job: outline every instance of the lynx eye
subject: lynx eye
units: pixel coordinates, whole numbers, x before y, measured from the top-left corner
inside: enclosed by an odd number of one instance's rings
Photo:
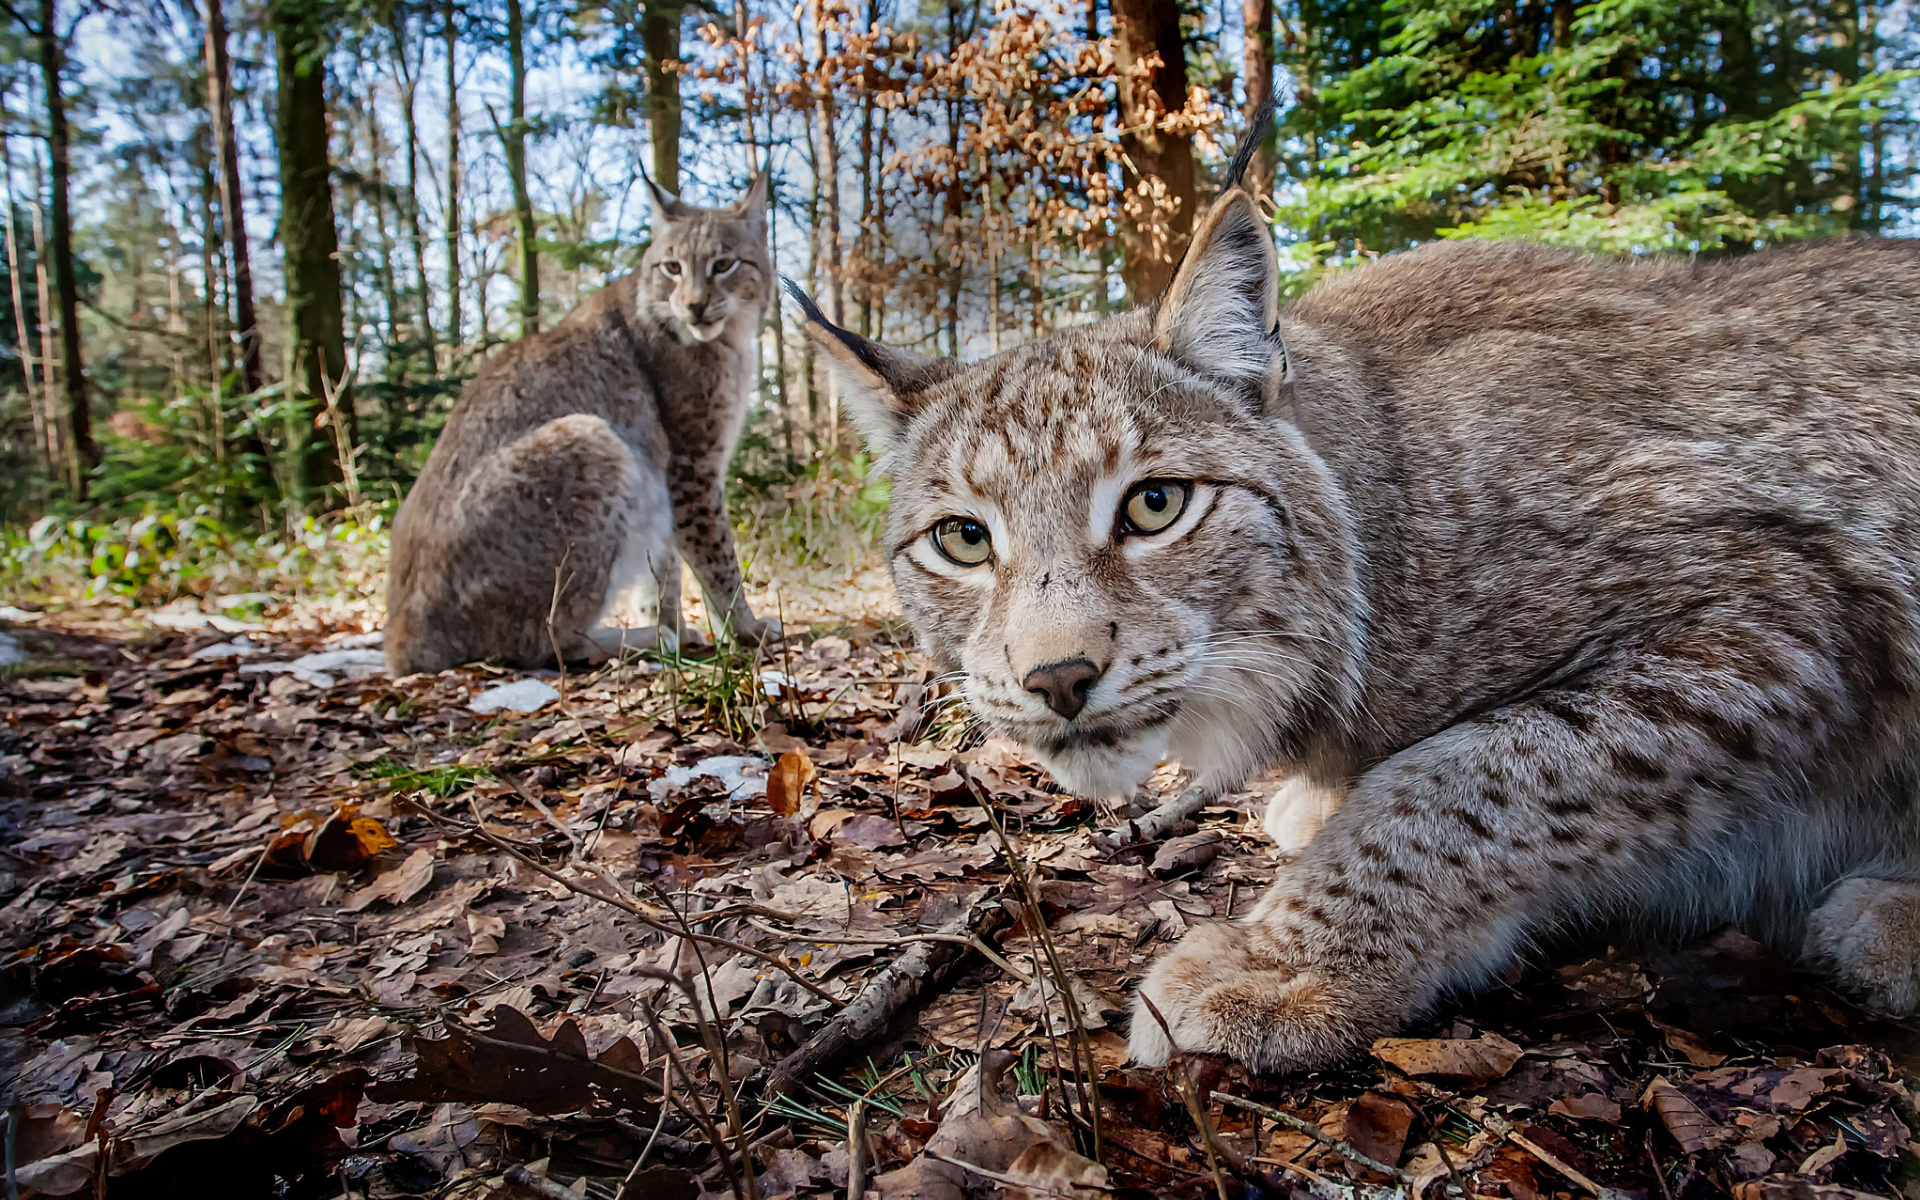
[[[710,267],[710,272],[713,277],[717,278],[724,275],[733,270],[737,263],[735,259],[722,257],[714,259]]]
[[[671,277],[679,277],[682,272],[681,264],[676,261],[669,261],[662,264],[662,270]]]
[[[1150,535],[1165,530],[1178,520],[1188,503],[1192,492],[1192,483],[1176,480],[1148,480],[1134,486],[1127,495],[1121,513],[1122,533],[1129,534]]]
[[[976,566],[987,562],[992,556],[990,533],[984,525],[972,518],[950,517],[942,520],[932,528],[931,537],[935,547],[943,557],[961,566]]]

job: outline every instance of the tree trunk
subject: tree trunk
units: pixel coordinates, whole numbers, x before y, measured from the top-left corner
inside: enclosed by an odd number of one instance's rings
[[[60,479],[63,462],[59,432],[60,428],[51,387],[43,389],[36,385],[35,365],[37,358],[33,348],[23,293],[23,275],[16,225],[17,207],[12,186],[13,170],[10,151],[10,138],[0,135],[0,162],[5,172],[5,199],[7,206],[6,241],[9,266],[9,279],[24,385],[32,415],[37,447],[45,454],[45,468],[48,479]],[[41,377],[45,377],[45,361],[41,360]]]
[[[406,27],[397,9],[392,24],[396,56],[401,74],[401,100],[406,143],[406,213],[417,285],[417,339],[421,346],[429,373],[436,369],[435,336],[431,310],[431,292],[426,271],[427,238],[422,225],[418,185],[418,167],[420,152],[415,104],[419,79],[413,66],[408,63],[406,55]]]
[[[231,107],[231,76],[222,0],[206,0],[206,50],[210,115],[221,177],[220,200],[232,264],[232,290],[235,326],[241,345],[241,386],[246,393],[255,393],[263,386],[260,332],[258,326],[243,205],[243,193]]]
[[[1122,75],[1119,87],[1123,151],[1133,168],[1123,171],[1123,182],[1149,202],[1143,219],[1122,218],[1120,234],[1125,253],[1122,269],[1130,305],[1138,306],[1158,296],[1167,287],[1191,234],[1196,208],[1195,169],[1190,137],[1167,134],[1156,127],[1160,116],[1185,106],[1188,82],[1178,0],[1112,0],[1117,63]],[[1156,54],[1161,62],[1142,81],[1131,77],[1135,67]]]
[[[452,357],[464,340],[461,308],[460,215],[460,143],[461,119],[458,95],[456,66],[457,36],[455,0],[444,0],[444,29],[448,107],[448,174],[445,218],[449,359],[448,368],[452,368]]]
[[[61,86],[63,69],[61,41],[56,26],[55,0],[41,0],[40,58],[46,102],[48,130],[52,270],[60,321],[63,398],[68,427],[66,474],[69,488],[77,495],[86,494],[86,472],[97,462],[97,451],[92,433],[83,365],[69,198],[69,131]]]
[[[826,62],[826,21],[823,0],[810,0],[809,8],[813,63],[819,74],[813,84],[815,133],[822,209],[816,234],[819,238],[825,275],[826,314],[835,325],[845,325],[836,108],[830,85]],[[837,439],[837,433],[830,429],[830,439]]]
[[[648,0],[640,22],[648,85],[647,116],[652,153],[654,182],[667,192],[677,195],[680,189],[679,169],[682,105],[678,67],[681,60],[680,39],[684,0]]]
[[[273,12],[278,91],[278,137],[282,207],[280,227],[289,325],[293,346],[292,383],[299,395],[331,411],[331,420],[320,424],[320,436],[306,437],[300,451],[301,480],[310,489],[344,482],[350,495],[356,490],[350,455],[356,440],[351,393],[347,386],[338,236],[330,184],[329,137],[322,41],[319,34],[293,0],[281,0]]]
[[[1249,122],[1271,95],[1275,67],[1274,0],[1243,0],[1242,7],[1244,30],[1243,70],[1246,108],[1245,115]],[[1245,186],[1256,198],[1265,199],[1271,196],[1275,180],[1274,135],[1264,140],[1255,152],[1247,172]]]
[[[510,73],[510,124],[504,135],[504,152],[511,185],[516,218],[521,298],[521,336],[529,336],[538,332],[540,324],[538,269],[536,246],[537,230],[529,194],[526,166],[526,129],[525,102],[526,79],[524,18],[521,0],[507,0],[508,42]]]

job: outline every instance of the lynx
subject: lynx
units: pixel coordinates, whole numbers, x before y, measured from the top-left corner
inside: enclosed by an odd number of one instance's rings
[[[434,670],[487,656],[531,666],[677,642],[681,576],[678,552],[697,575],[714,613],[743,638],[756,641],[777,633],[776,623],[755,618],[746,601],[725,502],[724,479],[748,409],[757,335],[772,282],[766,231],[764,174],[730,207],[706,210],[682,203],[649,183],[654,203],[654,236],[637,271],[603,288],[551,329],[509,345],[468,384],[395,522],[388,594],[387,657],[395,674]],[[637,627],[622,623],[650,606],[653,614]]]
[[[1271,233],[1247,193],[1232,183],[1205,216],[1169,291],[1153,305],[969,363],[921,361],[811,318],[810,330],[894,484],[888,552],[904,610],[939,669],[963,672],[968,702],[989,724],[1029,745],[1073,791],[1122,793],[1169,754],[1217,790],[1281,764],[1308,788],[1343,798],[1248,916],[1192,930],[1150,970],[1130,1024],[1133,1056],[1156,1065],[1176,1051],[1224,1053],[1262,1072],[1326,1065],[1497,970],[1536,935],[1571,922],[1634,920],[1658,931],[1732,918],[1793,946],[1874,1007],[1905,1013],[1920,995],[1920,847],[1915,844],[1920,645],[1920,243],[1870,239],[1788,247],[1716,262],[1611,261],[1542,246],[1443,241],[1337,275],[1281,310]]]

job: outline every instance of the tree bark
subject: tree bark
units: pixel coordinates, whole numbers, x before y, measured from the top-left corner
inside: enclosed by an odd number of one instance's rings
[[[48,121],[51,263],[60,321],[63,398],[68,427],[66,474],[69,488],[78,496],[86,493],[86,472],[98,461],[97,449],[92,434],[78,318],[78,293],[73,252],[69,191],[69,131],[61,84],[63,69],[63,49],[56,25],[55,0],[41,0],[39,46]]]
[[[1188,81],[1178,0],[1112,0],[1117,64],[1122,71],[1119,93],[1123,133],[1120,144],[1133,169],[1123,169],[1123,182],[1150,203],[1143,219],[1122,217],[1120,233],[1125,254],[1122,269],[1130,305],[1142,305],[1165,291],[1189,239],[1196,214],[1195,168],[1190,137],[1170,134],[1158,129],[1158,117],[1185,106]],[[1156,56],[1159,64],[1138,80],[1132,74]]]
[[[507,0],[509,66],[510,70],[510,125],[503,135],[504,151],[512,192],[516,218],[521,298],[521,336],[538,333],[540,326],[538,264],[536,245],[537,231],[527,182],[525,96],[526,80],[524,15],[521,0]]]
[[[241,386],[246,393],[255,393],[264,385],[259,332],[243,206],[244,197],[231,106],[231,78],[227,31],[221,0],[206,0],[206,51],[210,113],[221,179],[220,200],[232,264],[232,282],[235,328],[240,341]]]
[[[684,0],[648,0],[641,21],[641,38],[646,57],[645,65],[648,84],[647,117],[652,154],[654,182],[667,192],[677,195],[680,189],[679,169],[682,105],[678,67],[681,60],[680,39]]]
[[[352,492],[350,449],[356,442],[351,392],[347,385],[338,235],[330,183],[329,136],[322,39],[295,0],[281,0],[272,12],[278,75],[278,134],[282,209],[280,226],[289,325],[293,343],[292,383],[305,399],[333,409],[333,427],[322,423],[320,435],[304,438],[300,453],[301,481],[311,488],[346,482]]]
[[[397,8],[391,22],[396,56],[401,75],[401,96],[407,155],[406,176],[406,208],[417,287],[417,334],[429,372],[434,371],[436,363],[434,326],[431,311],[431,292],[426,271],[427,238],[422,225],[418,185],[418,167],[420,152],[415,104],[419,80],[416,71],[406,58],[406,27]]]
[[[443,11],[448,105],[448,174],[445,219],[445,241],[447,276],[449,370],[452,365],[452,355],[463,342],[463,325],[461,308],[460,217],[460,143],[461,123],[456,70],[457,33],[455,0],[445,0]]]
[[[820,240],[822,262],[826,276],[825,307],[829,319],[836,325],[845,326],[836,105],[832,93],[827,65],[826,22],[823,0],[809,0],[811,56],[818,75],[813,84],[815,133],[822,209],[816,233]],[[838,435],[830,428],[830,439]]]
[[[61,451],[60,427],[51,388],[42,389],[36,382],[35,365],[37,358],[33,348],[23,293],[23,275],[16,223],[18,207],[14,199],[10,138],[0,135],[0,164],[5,170],[5,199],[7,206],[6,237],[10,285],[24,385],[32,414],[36,444],[45,455],[45,468],[48,479],[61,479],[63,461]],[[45,360],[40,360],[43,380],[46,372]]]
[[[1243,0],[1244,49],[1243,62],[1246,118],[1250,121],[1271,95],[1275,65],[1274,0]],[[1246,187],[1256,198],[1265,199],[1271,196],[1275,180],[1275,135],[1270,135],[1256,150],[1247,172]]]

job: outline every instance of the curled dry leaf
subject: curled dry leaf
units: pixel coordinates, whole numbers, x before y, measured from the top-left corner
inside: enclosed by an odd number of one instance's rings
[[[1522,1048],[1499,1034],[1489,1033],[1473,1039],[1382,1039],[1375,1042],[1371,1050],[1376,1057],[1412,1077],[1437,1079],[1463,1086],[1476,1086],[1504,1076],[1524,1056]]]
[[[1736,1135],[1711,1119],[1689,1098],[1664,1077],[1656,1077],[1642,1096],[1641,1103],[1656,1113],[1684,1152],[1691,1154],[1725,1144]]]
[[[1348,1108],[1340,1135],[1342,1140],[1378,1162],[1398,1166],[1415,1114],[1406,1100],[1376,1092],[1367,1092],[1356,1098]]]
[[[811,760],[802,749],[792,749],[781,755],[767,779],[766,794],[769,805],[780,817],[803,813],[807,789],[816,777],[817,772]]]
[[[369,886],[347,895],[341,906],[344,911],[354,912],[364,910],[376,901],[385,900],[396,906],[408,902],[431,883],[435,859],[430,851],[422,849],[415,851],[399,866],[382,874]]]
[[[628,1038],[620,1038],[596,1056],[590,1054],[583,1032],[572,1019],[561,1021],[550,1038],[543,1037],[527,1016],[513,1008],[498,1005],[488,1012],[485,1025],[471,1028],[447,1019],[445,1038],[431,1039],[415,1035],[409,1041],[418,1058],[412,1076],[370,1087],[368,1096],[381,1104],[404,1100],[473,1103],[504,1102],[538,1113],[566,1112],[608,1106],[639,1112],[651,1111],[654,1084],[643,1076],[647,1058]]]

